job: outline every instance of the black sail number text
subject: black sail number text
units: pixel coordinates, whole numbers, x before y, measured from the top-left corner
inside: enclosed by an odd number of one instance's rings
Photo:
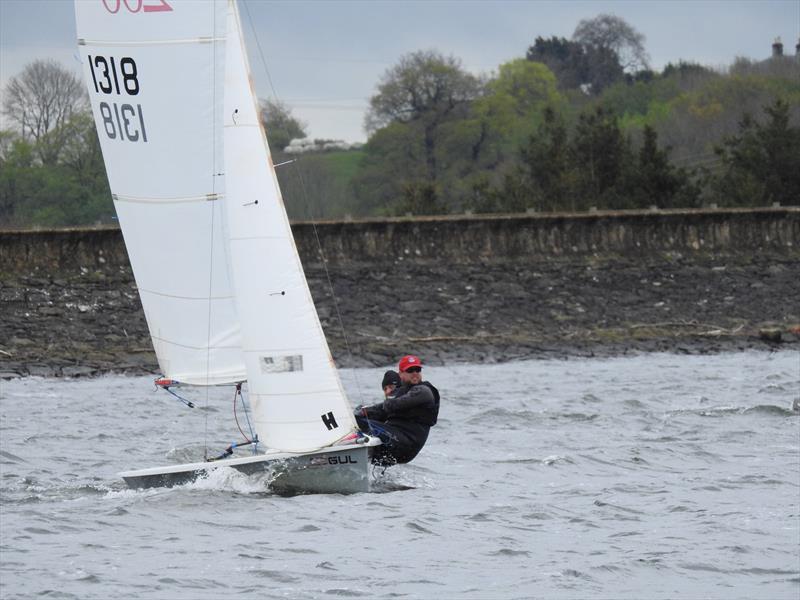
[[[109,138],[115,140],[135,142],[139,141],[147,142],[147,138],[143,113],[141,105],[123,104],[101,102],[99,106],[104,130]]]
[[[135,61],[129,57],[120,58],[118,65],[115,57],[93,56],[88,57],[93,82],[96,93],[138,95],[139,91],[138,73]]]
[[[139,74],[135,60],[129,56],[119,58],[111,56],[89,55],[88,59],[94,88],[97,94],[123,96],[138,96],[140,91]],[[114,140],[134,142],[148,142],[143,111],[140,103],[118,101],[100,101],[99,106],[101,125],[108,138]]]

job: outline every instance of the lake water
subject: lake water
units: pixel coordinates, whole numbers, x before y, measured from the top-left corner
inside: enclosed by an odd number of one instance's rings
[[[151,378],[111,376],[92,380],[25,379],[1,382],[0,423],[0,596],[4,598],[350,598],[755,598],[796,600],[800,595],[800,414],[791,408],[800,398],[800,356],[797,352],[746,353],[710,356],[648,355],[619,358],[429,367],[425,374],[442,392],[441,420],[415,462],[387,470],[371,494],[280,497],[269,492],[266,479],[222,472],[211,479],[172,489],[129,491],[115,475],[118,471],[183,461],[202,455],[204,443],[219,451],[235,438],[230,393],[199,399],[205,410],[191,410],[152,387]],[[377,401],[382,368],[343,371],[353,404]]]

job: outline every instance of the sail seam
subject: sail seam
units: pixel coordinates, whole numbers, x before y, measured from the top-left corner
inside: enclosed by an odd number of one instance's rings
[[[199,37],[192,38],[169,40],[152,40],[108,41],[100,39],[94,40],[78,39],[78,46],[105,46],[114,47],[137,46],[183,45],[190,44],[206,44],[218,41],[225,41],[224,37],[219,38],[213,37]]]
[[[162,198],[129,196],[117,194],[113,194],[113,199],[117,202],[152,204],[166,204],[189,203],[194,203],[220,200],[224,195],[215,193],[210,193],[197,196],[175,197],[166,197]]]
[[[139,287],[139,292],[145,292],[149,294],[156,295],[161,297],[177,299],[195,301],[222,300],[229,300],[235,297],[231,295],[227,296],[202,296],[198,297],[192,296],[186,296],[163,293]]]
[[[259,353],[257,354],[266,353],[282,353],[284,354],[293,352],[304,351],[313,351],[317,349],[314,347],[282,347],[278,348],[253,348],[255,349],[242,348],[243,352],[252,354]]]
[[[209,348],[214,349],[220,349],[237,350],[240,348],[237,346],[211,345],[212,346],[196,346],[185,344],[180,343],[161,337],[155,335],[151,335],[152,338],[161,342],[175,346],[193,350],[205,350]]]
[[[317,396],[326,393],[334,393],[338,394],[338,388],[325,388],[327,389],[315,390],[307,390],[296,392],[292,392],[288,391],[284,392],[249,394],[253,397],[259,398],[268,397],[281,397],[290,396],[294,397],[303,396]],[[301,422],[310,422],[317,423],[316,419],[313,419],[306,421]]]
[[[271,236],[256,236],[234,237],[230,237],[229,241],[233,242],[234,241],[240,241],[261,240],[268,240],[266,239],[281,240],[281,242],[284,238],[283,236],[273,235]]]

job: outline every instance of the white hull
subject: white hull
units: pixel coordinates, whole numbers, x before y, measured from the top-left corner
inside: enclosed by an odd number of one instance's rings
[[[232,468],[249,475],[264,472],[271,472],[270,489],[282,493],[351,493],[368,492],[370,488],[370,458],[373,448],[381,443],[373,437],[368,443],[331,447],[304,454],[269,451],[263,454],[208,462],[189,463],[124,472],[119,474],[130,488],[170,487],[192,482],[219,468]]]

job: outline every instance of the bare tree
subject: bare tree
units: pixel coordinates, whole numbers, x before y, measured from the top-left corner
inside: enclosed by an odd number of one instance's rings
[[[573,33],[572,40],[590,47],[615,51],[619,59],[620,65],[627,73],[649,68],[649,57],[644,47],[645,36],[636,30],[623,19],[612,14],[601,14],[594,18],[581,20]]]
[[[437,155],[441,139],[441,130],[449,120],[467,109],[469,102],[480,95],[484,87],[480,79],[462,69],[460,60],[452,56],[446,57],[435,50],[412,52],[400,58],[399,63],[385,72],[378,86],[378,93],[370,99],[370,107],[365,120],[365,128],[370,133],[393,123],[407,124],[419,132],[422,139],[428,181],[435,182],[440,174],[440,167]]]
[[[398,63],[385,72],[378,86],[378,93],[370,99],[370,107],[365,122],[366,129],[370,133],[392,122],[407,122],[427,114],[436,113],[442,117],[460,105],[478,96],[482,86],[479,79],[462,69],[460,60],[454,57],[445,57],[435,50],[413,52],[401,57]]]
[[[27,65],[20,74],[10,79],[6,87],[2,106],[2,110],[11,123],[18,125],[23,139],[33,141],[37,146],[37,153],[44,164],[52,164],[57,159],[60,145],[57,139],[45,139],[48,135],[61,129],[69,120],[74,113],[87,111],[88,105],[88,97],[81,79],[55,61],[49,60],[37,60]]]

